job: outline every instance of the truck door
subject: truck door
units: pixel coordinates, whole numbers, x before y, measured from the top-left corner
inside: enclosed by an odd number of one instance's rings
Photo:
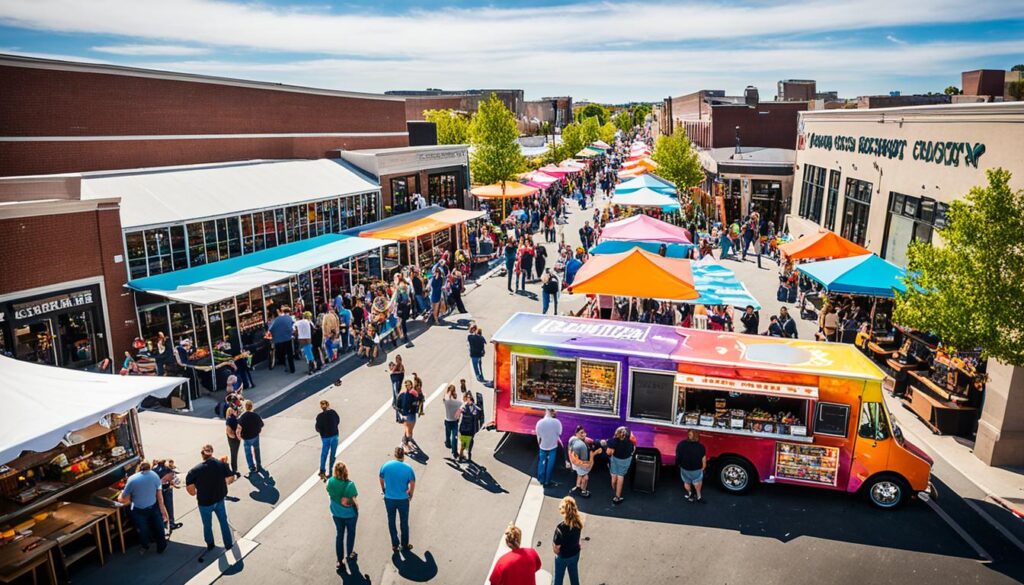
[[[872,475],[888,468],[889,449],[891,444],[891,431],[887,418],[884,404],[880,402],[861,402],[849,488],[853,492]]]

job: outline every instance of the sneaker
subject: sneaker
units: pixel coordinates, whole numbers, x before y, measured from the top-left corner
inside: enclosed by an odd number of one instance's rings
[[[589,498],[591,495],[589,491],[585,490],[584,490],[580,492],[580,496],[584,498]]]
[[[580,490],[579,486],[573,486],[570,490],[570,492],[568,493],[572,494]]]
[[[684,499],[691,502],[695,500],[694,499],[692,493],[688,492],[684,494]]]
[[[613,497],[612,502],[615,506],[616,505],[620,504],[623,500],[623,498],[619,497]]]
[[[705,499],[702,497],[701,497],[694,500],[698,503],[702,504],[706,503]]]

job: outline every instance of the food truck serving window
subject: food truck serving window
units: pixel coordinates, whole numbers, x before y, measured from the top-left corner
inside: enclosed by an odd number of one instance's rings
[[[616,398],[619,386],[618,379],[618,363],[581,359],[579,365],[580,392],[579,407],[582,410],[601,412],[610,414],[616,412]]]
[[[526,402],[558,407],[577,408],[577,361],[573,359],[555,358],[517,355],[515,359],[515,402]]]
[[[827,403],[822,402],[817,405],[817,410],[814,425],[814,434],[820,434],[841,437],[846,437],[850,412],[850,405]]]
[[[632,383],[630,395],[630,418],[649,419],[671,422],[674,408],[675,375],[640,371],[632,371]]]

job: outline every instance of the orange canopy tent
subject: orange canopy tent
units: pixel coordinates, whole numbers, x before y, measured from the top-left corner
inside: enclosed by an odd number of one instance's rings
[[[871,252],[861,246],[850,241],[829,230],[823,230],[816,233],[805,235],[796,240],[780,245],[779,249],[782,254],[793,260],[806,259],[843,258],[871,254]]]
[[[539,191],[538,187],[533,187],[514,181],[506,181],[493,184],[475,187],[471,189],[471,193],[475,196],[482,199],[515,199],[529,196]]]
[[[656,162],[647,157],[628,161],[622,165],[624,169],[631,169],[640,167],[645,168],[649,171],[655,170],[658,166]]]
[[[423,235],[429,234],[482,216],[483,212],[479,211],[456,209],[446,209],[425,217],[406,223],[374,230],[360,232],[360,237],[378,237],[370,234],[388,234],[388,239],[403,241],[411,240]]]
[[[621,170],[619,171],[617,176],[622,179],[634,178],[650,171],[647,168],[642,166],[637,166],[632,168]]]
[[[663,257],[637,248],[622,253],[592,256],[578,271],[569,289],[572,294],[591,294],[679,301],[697,299],[700,295],[696,289],[689,260]]]

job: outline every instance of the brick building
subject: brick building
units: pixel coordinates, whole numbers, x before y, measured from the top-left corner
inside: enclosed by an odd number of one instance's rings
[[[433,109],[450,109],[472,113],[477,111],[480,101],[488,98],[493,92],[515,116],[517,120],[522,119],[525,114],[525,106],[524,91],[520,89],[490,89],[452,90],[429,89],[427,90],[393,90],[385,92],[385,96],[398,97],[405,100],[407,120],[412,121],[423,120],[423,111]]]

